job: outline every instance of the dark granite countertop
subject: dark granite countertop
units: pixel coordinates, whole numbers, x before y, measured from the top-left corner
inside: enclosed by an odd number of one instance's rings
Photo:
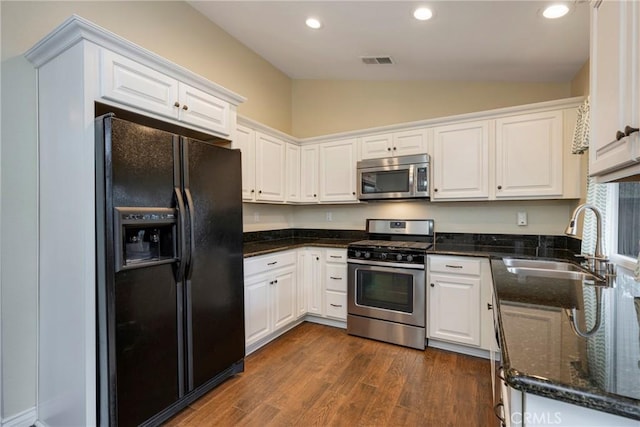
[[[244,258],[308,246],[312,246],[336,248],[346,248],[352,242],[365,239],[367,235],[366,232],[359,230],[336,230],[314,229],[284,229],[280,230],[274,230],[254,232],[246,232],[243,236],[244,243],[243,248]]]
[[[506,382],[518,390],[634,419],[640,420],[640,284],[627,275],[619,274],[613,287],[599,287],[588,281],[556,279],[517,275],[509,272],[501,258],[493,258],[491,262],[498,313],[502,360]],[[581,337],[573,331],[568,315],[571,309],[575,309],[578,327],[583,331],[591,329],[596,322],[598,293],[600,293],[601,325],[589,339]]]

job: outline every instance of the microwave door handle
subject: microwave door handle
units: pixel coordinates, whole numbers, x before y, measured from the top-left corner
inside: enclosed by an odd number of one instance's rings
[[[410,164],[412,165],[409,165],[409,191],[411,196],[417,194],[417,189],[418,181],[415,176],[416,174],[416,169],[414,164]]]

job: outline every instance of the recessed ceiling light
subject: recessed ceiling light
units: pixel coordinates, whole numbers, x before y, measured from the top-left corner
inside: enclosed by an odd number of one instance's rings
[[[318,19],[314,18],[308,18],[305,22],[307,26],[313,29],[320,29],[322,26],[321,22]]]
[[[565,16],[569,11],[569,7],[564,4],[555,4],[551,5],[544,9],[543,16],[548,19],[556,19]]]
[[[413,15],[415,19],[423,21],[431,19],[433,15],[432,11],[428,8],[424,7],[421,7],[414,10]]]

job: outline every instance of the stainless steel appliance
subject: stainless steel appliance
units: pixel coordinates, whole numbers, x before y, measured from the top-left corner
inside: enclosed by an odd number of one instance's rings
[[[358,196],[359,200],[381,200],[398,199],[429,198],[429,168],[430,158],[428,154],[394,157],[389,158],[365,160],[357,162]]]
[[[231,375],[244,370],[244,316],[240,152],[216,146],[206,142],[119,119],[110,114],[96,119],[96,225],[97,253],[99,420],[99,425],[158,425]]]
[[[368,240],[355,242],[348,246],[348,280],[347,299],[348,305],[347,330],[349,334],[370,338],[419,349],[425,349],[426,339],[426,250],[432,247],[434,239],[434,220],[397,220],[367,219]]]

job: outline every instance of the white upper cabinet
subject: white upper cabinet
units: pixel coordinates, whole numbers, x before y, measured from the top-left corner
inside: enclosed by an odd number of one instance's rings
[[[427,133],[425,129],[406,130],[405,131],[365,136],[361,138],[361,155],[362,159],[372,159],[388,157],[421,154],[426,153],[427,141]]]
[[[286,143],[279,139],[265,134],[261,132],[256,132],[256,195],[255,197],[257,201],[266,201],[283,202],[285,199],[285,153]]]
[[[435,127],[434,131],[434,146],[432,166],[433,172],[433,188],[432,199],[437,200],[462,199],[487,199],[489,195],[489,120]]]
[[[591,25],[590,85],[591,103],[591,130],[589,154],[590,159],[589,174],[602,177],[601,181],[620,179],[628,176],[640,174],[640,137],[637,130],[633,133],[625,132],[625,127],[640,128],[640,50],[638,40],[640,28],[640,6],[639,2],[614,1],[594,2]]]
[[[301,191],[301,150],[299,146],[295,144],[287,142],[286,147],[286,195],[285,200],[288,202],[299,202],[301,197],[300,189]]]
[[[496,198],[523,197],[546,197],[561,196],[563,191],[563,120],[562,111],[551,111],[542,113],[526,114],[496,119]]]
[[[232,148],[241,150],[242,184],[242,194],[243,200],[254,200],[255,196],[255,130],[242,126],[237,126],[235,135],[232,142]]]
[[[300,164],[301,180],[300,202],[319,202],[319,150],[318,145],[314,144],[315,145],[305,145],[301,147],[301,160]]]
[[[101,49],[100,97],[112,101],[164,117],[173,119],[185,124],[224,135],[231,135],[230,104],[223,100],[213,95],[184,83],[165,74],[111,51]]]
[[[356,171],[357,139],[347,139],[330,142],[320,144],[320,202],[351,202],[357,200],[356,189]]]

